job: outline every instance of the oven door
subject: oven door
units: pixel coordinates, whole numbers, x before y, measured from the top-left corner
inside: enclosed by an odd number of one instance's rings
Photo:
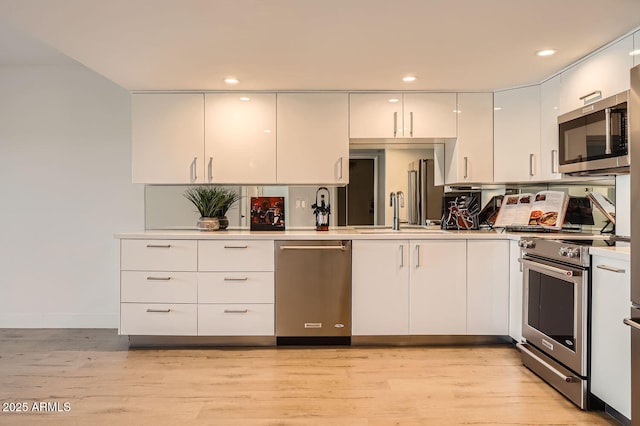
[[[525,256],[521,260],[523,267],[523,336],[526,341],[582,377],[587,377],[587,318],[588,276],[587,271],[579,267],[563,265],[558,263]]]

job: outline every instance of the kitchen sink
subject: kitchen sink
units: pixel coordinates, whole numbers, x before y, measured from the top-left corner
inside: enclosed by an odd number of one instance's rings
[[[362,228],[356,228],[356,232],[360,234],[406,234],[410,233],[415,234],[445,234],[448,232],[439,228],[429,227],[402,227],[398,230],[394,230],[390,228],[380,228],[370,227],[366,228],[364,227]]]

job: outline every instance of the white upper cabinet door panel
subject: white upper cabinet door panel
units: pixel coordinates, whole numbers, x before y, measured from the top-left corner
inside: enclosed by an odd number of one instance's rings
[[[494,103],[496,110],[494,116],[494,182],[499,183],[522,182],[539,180],[540,134],[540,85],[498,92],[494,93]]]
[[[630,88],[630,76],[629,71],[633,64],[634,58],[630,53],[634,50],[633,35],[630,35],[605,49],[581,63],[574,66],[562,73],[562,85],[560,110],[561,114],[583,107],[586,103],[580,98],[599,90],[604,98],[617,94]]]
[[[388,138],[403,137],[402,129],[403,125],[402,108],[402,93],[380,93],[378,94],[350,94],[350,106],[349,111],[350,123],[349,138]]]
[[[540,160],[540,179],[545,180],[554,180],[559,179],[563,176],[558,171],[559,164],[558,149],[558,123],[557,119],[559,110],[560,96],[562,85],[562,80],[560,74],[548,80],[541,85],[541,119]]]
[[[276,94],[213,93],[205,95],[205,145],[206,183],[261,184],[276,183]]]
[[[204,94],[132,94],[132,179],[133,183],[182,184],[204,182]]]
[[[633,54],[631,55],[633,58],[633,66],[639,65],[640,63],[640,31],[636,31],[633,35]]]
[[[455,138],[457,134],[456,93],[405,93],[403,96],[403,109],[404,113],[403,134],[405,138]]]
[[[294,184],[334,184],[343,185],[349,182],[349,169],[348,165],[349,155],[349,102],[347,93],[283,93],[277,95],[277,183]]]

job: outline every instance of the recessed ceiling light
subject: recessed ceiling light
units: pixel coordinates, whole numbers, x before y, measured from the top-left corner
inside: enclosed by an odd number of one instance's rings
[[[239,100],[242,101],[248,101],[251,99],[248,97],[240,97]]]
[[[542,57],[549,56],[550,56],[556,53],[556,51],[552,49],[544,49],[546,50],[541,50],[537,52],[537,55]]]
[[[234,85],[239,83],[239,80],[235,78],[231,77],[227,78],[225,78],[224,82],[227,84]]]
[[[635,56],[640,55],[640,49],[637,49],[632,51],[628,54],[631,56]]]
[[[416,80],[416,77],[414,76],[406,76],[401,79],[405,82],[412,82]]]
[[[494,111],[498,111],[502,109],[501,107],[494,107]]]
[[[453,113],[459,114],[463,111],[456,109],[452,111],[454,112]]]
[[[392,103],[396,103],[399,102],[399,99],[397,98],[392,98],[388,99],[388,102]]]

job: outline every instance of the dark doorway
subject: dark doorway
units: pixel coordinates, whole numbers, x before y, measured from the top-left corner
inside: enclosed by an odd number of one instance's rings
[[[349,225],[375,225],[375,160],[367,158],[357,159],[349,159],[349,184],[345,187],[338,188],[338,204],[340,207],[338,213],[338,225],[342,226]]]

